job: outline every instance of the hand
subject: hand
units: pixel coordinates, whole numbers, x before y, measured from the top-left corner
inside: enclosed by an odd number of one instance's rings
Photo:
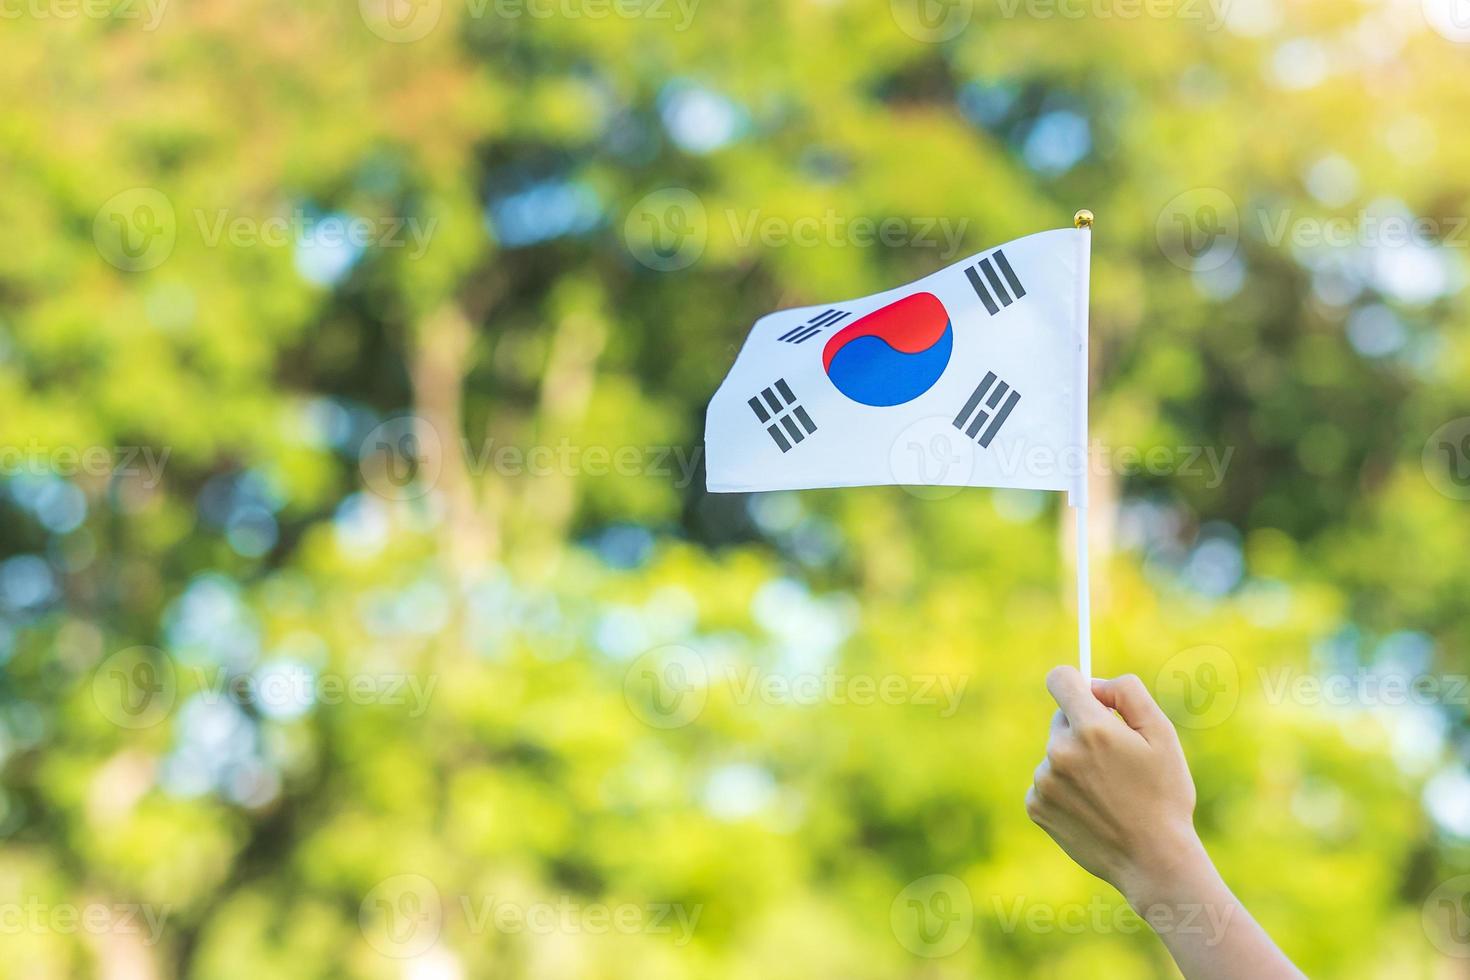
[[[1047,676],[1047,686],[1060,707],[1053,720],[1046,757],[1038,767],[1026,800],[1027,812],[1080,866],[1113,884],[1158,933],[1187,980],[1299,980],[1303,977],[1230,891],[1208,857],[1193,827],[1195,788],[1174,727],[1136,676],[1088,682],[1072,667],[1058,667]]]
[[[1114,885],[1135,905],[1148,902],[1163,883],[1178,875],[1181,863],[1198,861],[1205,856],[1193,825],[1196,791],[1174,727],[1135,675],[1088,683],[1074,667],[1058,667],[1048,674],[1046,685],[1060,707],[1053,719],[1046,757],[1039,765],[1026,799],[1028,815],[1082,867]]]

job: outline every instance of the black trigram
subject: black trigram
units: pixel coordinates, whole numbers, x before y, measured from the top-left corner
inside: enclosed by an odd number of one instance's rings
[[[817,427],[805,409],[796,402],[796,397],[783,377],[750,399],[748,403],[761,423],[766,425],[766,431],[784,454],[815,431]]]
[[[834,309],[830,309],[781,335],[777,340],[797,344],[802,343],[812,338],[829,326],[834,326],[850,316],[850,313]]]
[[[990,315],[995,315],[1003,308],[1026,295],[1025,289],[1001,249],[984,258],[975,266],[965,268],[966,276]]]
[[[967,437],[977,440],[981,447],[988,447],[1021,398],[1020,393],[1010,388],[1007,382],[999,380],[994,372],[988,372],[952,422],[955,428],[963,431]]]

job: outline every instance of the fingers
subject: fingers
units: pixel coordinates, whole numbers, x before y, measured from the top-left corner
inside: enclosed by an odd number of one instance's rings
[[[1027,814],[1037,825],[1044,825],[1050,808],[1047,799],[1048,790],[1054,790],[1052,773],[1049,761],[1044,758],[1033,773],[1033,781],[1026,794],[1025,803]]]
[[[1069,725],[1065,713],[1060,710],[1053,713],[1051,721],[1049,735],[1054,738],[1069,731]]]
[[[1075,668],[1068,666],[1060,666],[1051,670],[1046,677],[1046,686],[1064,714],[1067,723],[1075,730],[1096,726],[1109,721],[1109,712],[1093,693],[1087,682]]]
[[[1046,819],[1046,811],[1034,784],[1027,791],[1024,802],[1027,816],[1035,823],[1041,826]]]
[[[1156,737],[1173,736],[1173,727],[1167,716],[1157,704],[1141,680],[1135,675],[1130,674],[1111,679],[1093,679],[1091,689],[1097,702],[1116,711],[1129,726],[1151,741]]]

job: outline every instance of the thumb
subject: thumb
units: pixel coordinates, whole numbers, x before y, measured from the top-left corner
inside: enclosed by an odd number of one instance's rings
[[[1108,712],[1089,688],[1088,683],[1076,668],[1068,666],[1060,666],[1051,670],[1046,677],[1046,686],[1073,730],[1104,723],[1108,720]]]
[[[1172,723],[1156,702],[1143,683],[1136,675],[1128,674],[1112,679],[1093,679],[1092,692],[1100,703],[1116,711],[1129,726],[1152,742],[1157,737],[1172,736],[1174,732]]]

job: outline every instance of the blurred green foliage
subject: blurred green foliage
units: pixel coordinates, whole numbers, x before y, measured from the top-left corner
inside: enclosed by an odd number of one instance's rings
[[[273,0],[83,7],[39,0],[8,15],[0,39],[0,221],[0,509],[1,975],[21,977],[911,977],[1173,975],[1161,945],[1027,821],[1020,804],[1046,739],[1045,670],[1072,657],[1064,507],[1037,494],[876,489],[753,498],[705,496],[697,467],[703,408],[752,320],[767,311],[888,289],[987,246],[1094,212],[1094,435],[1105,447],[1231,453],[1222,479],[1178,465],[1100,475],[1098,669],[1141,674],[1181,724],[1200,793],[1199,823],[1228,880],[1310,976],[1431,976],[1449,954],[1420,912],[1438,884],[1468,870],[1465,703],[1446,693],[1469,667],[1470,529],[1430,434],[1470,412],[1465,302],[1465,52],[1408,3],[1257,0],[1148,15],[1102,0],[1071,18],[1044,4],[765,2],[607,6],[384,0],[305,6]],[[1280,679],[1386,669],[1444,682],[1428,706],[1334,705],[1281,693]],[[639,203],[673,187],[693,192],[692,259],[661,270]],[[907,891],[934,874],[967,903],[953,951],[903,925]],[[570,906],[554,929],[497,927],[481,913]],[[1430,221],[1430,234],[1394,245],[1364,230],[1393,217]],[[381,443],[414,446],[416,482],[398,482]],[[841,696],[781,695],[784,680],[834,677]],[[898,221],[896,243],[858,242],[852,223]],[[371,230],[362,247],[329,241],[331,221]],[[105,907],[107,928],[79,928],[61,915]],[[803,244],[760,234],[802,224],[824,228]],[[595,909],[643,917],[621,929],[590,925]],[[1352,229],[1346,243],[1310,240],[1332,220]],[[868,681],[896,694],[853,704]]]

